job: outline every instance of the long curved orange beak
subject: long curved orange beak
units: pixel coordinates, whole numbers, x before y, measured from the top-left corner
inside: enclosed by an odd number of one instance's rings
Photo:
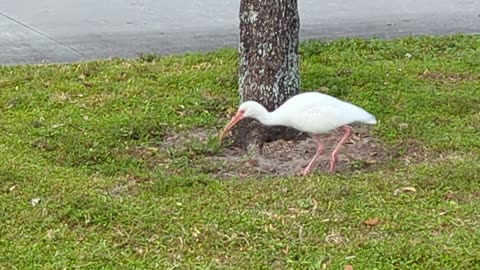
[[[245,118],[242,112],[237,112],[236,114],[227,125],[223,130],[221,134],[220,135],[219,142],[221,146],[223,139],[227,132],[241,120]]]

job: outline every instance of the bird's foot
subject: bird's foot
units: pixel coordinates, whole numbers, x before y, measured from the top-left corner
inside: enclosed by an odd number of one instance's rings
[[[332,153],[330,161],[329,172],[330,173],[334,172],[336,167],[336,162],[338,158],[336,153],[334,153],[336,152]]]
[[[306,176],[310,171],[310,167],[306,167],[302,172],[302,176]]]
[[[337,162],[335,160],[331,160],[330,162],[329,173],[331,173],[335,171],[336,165],[335,163]]]

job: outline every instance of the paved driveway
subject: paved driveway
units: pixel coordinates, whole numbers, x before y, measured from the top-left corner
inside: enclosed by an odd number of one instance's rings
[[[15,0],[0,0],[0,64],[54,62],[67,62],[115,56],[132,57],[141,52],[150,52],[162,54],[182,53],[186,51],[209,50],[221,47],[236,47],[238,39],[238,20],[239,0],[81,0]],[[457,32],[480,33],[480,0],[298,0],[301,20],[301,38],[334,38],[344,36],[376,36],[389,38],[410,34],[444,34]]]

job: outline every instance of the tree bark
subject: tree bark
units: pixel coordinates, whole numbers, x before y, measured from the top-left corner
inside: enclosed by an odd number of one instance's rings
[[[240,42],[239,46],[240,56],[239,79],[239,90],[241,101],[254,100],[265,106],[268,111],[273,111],[291,97],[299,93],[300,81],[298,52],[299,40],[299,20],[297,0],[275,0],[271,1],[259,0],[241,0],[240,7]],[[265,127],[255,121],[243,120],[233,132],[234,140],[241,145],[256,144],[279,139],[290,139],[298,136],[299,132],[289,128],[273,127]]]

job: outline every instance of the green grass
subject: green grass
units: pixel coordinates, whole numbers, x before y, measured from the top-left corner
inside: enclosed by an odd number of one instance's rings
[[[169,57],[144,56],[134,60],[121,59],[64,65],[0,67],[0,269],[153,269],[342,269],[347,264],[362,269],[480,269],[480,65],[480,36],[455,35],[447,37],[411,37],[389,41],[379,40],[343,39],[330,42],[305,42],[301,48],[302,89],[328,88],[328,93],[364,107],[378,117],[380,123],[372,129],[372,134],[388,148],[398,150],[398,155],[374,171],[331,175],[318,174],[306,177],[219,180],[208,174],[204,167],[193,166],[206,155],[220,151],[213,136],[205,143],[189,141],[183,150],[173,147],[160,151],[151,148],[161,145],[166,132],[184,132],[193,128],[220,129],[225,123],[225,117],[237,104],[237,74],[238,56],[235,50],[224,50],[211,53]],[[363,221],[377,216],[380,221],[376,226],[366,226]],[[414,187],[416,192],[394,192],[403,187]],[[37,198],[41,200],[34,207],[30,201]],[[152,149],[142,153],[134,149]]]

